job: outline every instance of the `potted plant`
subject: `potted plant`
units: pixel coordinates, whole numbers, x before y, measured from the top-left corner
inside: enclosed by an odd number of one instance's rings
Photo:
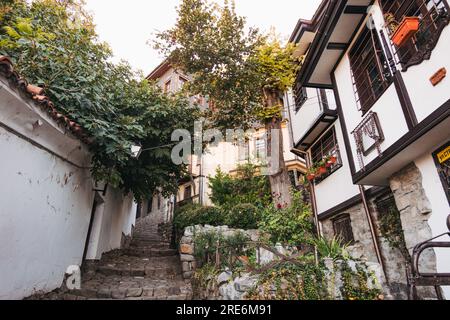
[[[322,160],[322,161],[318,163],[318,166],[317,173],[320,177],[321,176],[327,173],[326,161]]]
[[[316,169],[317,168],[313,167],[309,169],[306,175],[306,179],[310,182],[312,182],[316,177]]]
[[[329,156],[327,160],[327,166],[330,167],[334,165],[334,163],[335,165],[337,161],[337,157],[333,155],[331,156]]]
[[[386,28],[390,31],[390,34],[394,34],[398,28],[399,26],[399,24],[395,17],[392,13],[388,13],[384,15],[384,18],[386,22],[385,24]]]
[[[394,44],[398,47],[400,47],[404,45],[412,36],[414,36],[419,29],[420,21],[419,17],[404,17],[402,21],[398,26],[395,31],[392,35],[392,40]]]

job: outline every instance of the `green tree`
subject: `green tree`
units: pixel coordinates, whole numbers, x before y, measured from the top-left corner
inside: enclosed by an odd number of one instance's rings
[[[210,3],[206,0],[183,0],[178,9],[178,20],[173,28],[158,34],[154,46],[167,55],[173,65],[192,75],[193,79],[189,86],[190,93],[208,96],[214,107],[208,114],[210,125],[223,129],[233,127],[245,129],[254,125],[256,121],[264,124],[268,132],[272,129],[278,129],[280,143],[282,139],[281,127],[282,121],[282,93],[293,83],[299,64],[293,56],[294,46],[290,44],[283,47],[277,39],[261,35],[257,29],[246,29],[245,19],[236,14],[233,2],[225,1],[224,6]],[[284,162],[282,142],[279,146],[279,167],[271,167],[270,181],[272,192],[276,197],[276,205],[289,206],[291,202],[290,186],[288,174]],[[269,155],[273,153],[270,147],[273,137],[269,134],[268,139]]]
[[[83,8],[84,2],[80,0],[35,0],[30,4],[23,0],[11,0],[0,2],[0,54],[11,57],[20,74],[34,84],[41,86],[59,111],[82,126],[92,142],[89,147],[93,154],[92,173],[97,180],[102,179],[117,187],[121,187],[126,191],[133,191],[136,198],[145,198],[159,188],[166,194],[176,191],[178,178],[185,174],[186,168],[172,163],[170,149],[157,149],[143,153],[139,159],[132,158],[130,149],[131,145],[140,142],[145,149],[165,145],[171,142],[171,135],[174,129],[188,129],[192,132],[197,110],[190,107],[186,98],[182,96],[166,96],[155,84],[140,80],[142,75],[133,71],[127,63],[114,64],[110,62],[112,53],[107,44],[100,42],[94,28],[92,17]]]

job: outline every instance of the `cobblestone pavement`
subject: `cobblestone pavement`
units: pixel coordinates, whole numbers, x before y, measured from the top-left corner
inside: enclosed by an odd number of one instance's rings
[[[134,232],[134,237],[129,248],[118,250],[105,254],[100,261],[87,263],[83,268],[81,290],[69,290],[63,287],[45,295],[36,295],[27,299],[36,300],[95,300],[99,299],[142,300],[187,300],[192,299],[192,289],[189,281],[185,281],[182,277],[180,260],[176,250],[170,249],[168,242],[158,235],[157,224],[149,218],[139,221]]]

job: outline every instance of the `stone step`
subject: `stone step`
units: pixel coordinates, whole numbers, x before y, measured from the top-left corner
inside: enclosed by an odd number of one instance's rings
[[[164,257],[175,256],[179,253],[174,249],[164,248],[142,247],[131,247],[127,249],[124,249],[124,253],[131,256],[144,257]]]
[[[137,241],[135,240],[131,242],[130,246],[137,247],[169,247],[170,245],[171,244],[167,242],[155,241],[143,241],[141,240]]]
[[[130,281],[122,281],[119,283],[110,283],[104,282],[99,285],[93,280],[82,284],[82,289],[62,292],[56,292],[48,295],[46,299],[53,300],[95,300],[99,299],[106,300],[185,300],[192,299],[192,289],[189,283],[178,281],[169,282],[165,281],[149,280],[138,282],[130,278]]]
[[[146,267],[137,267],[131,266],[128,268],[110,266],[106,265],[97,267],[96,272],[108,276],[129,276],[142,277],[147,276],[152,277],[156,279],[172,279],[177,276],[181,275],[181,268],[177,266],[157,267],[148,266]]]

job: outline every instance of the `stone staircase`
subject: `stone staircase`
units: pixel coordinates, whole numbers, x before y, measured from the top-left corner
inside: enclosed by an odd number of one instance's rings
[[[87,263],[82,270],[82,282],[80,290],[69,290],[63,287],[51,293],[41,296],[34,296],[29,299],[60,300],[84,300],[107,299],[136,300],[192,300],[192,289],[189,281],[183,281],[180,261],[177,251],[170,248],[169,240],[160,235],[158,231],[158,224],[148,216],[137,223],[131,245],[127,248],[104,254],[100,261]]]

